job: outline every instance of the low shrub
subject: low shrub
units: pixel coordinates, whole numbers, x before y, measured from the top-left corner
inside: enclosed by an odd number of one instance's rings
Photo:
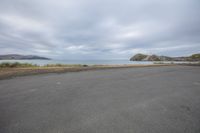
[[[10,68],[23,67],[35,67],[38,65],[28,63],[24,63],[14,62],[13,63],[7,62],[2,62],[4,63],[0,63],[0,68]]]

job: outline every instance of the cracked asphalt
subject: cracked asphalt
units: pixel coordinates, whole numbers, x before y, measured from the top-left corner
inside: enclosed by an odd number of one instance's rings
[[[49,74],[29,76],[19,77],[0,81],[0,133],[200,133],[200,67],[186,66],[164,66],[162,67],[125,68],[118,69],[96,70],[58,74]]]

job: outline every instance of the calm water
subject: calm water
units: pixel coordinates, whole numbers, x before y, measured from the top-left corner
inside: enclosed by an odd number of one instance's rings
[[[79,64],[96,65],[110,65],[121,64],[119,65],[126,64],[153,64],[153,62],[147,61],[137,61],[121,60],[0,60],[0,63],[5,62],[13,62],[28,63],[40,65],[43,66],[41,65],[52,64]]]

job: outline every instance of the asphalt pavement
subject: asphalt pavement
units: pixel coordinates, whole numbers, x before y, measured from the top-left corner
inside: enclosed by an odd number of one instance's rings
[[[0,80],[0,133],[200,133],[200,67],[186,66],[165,66],[161,67],[126,68],[117,69],[96,70],[58,74],[47,74],[30,76],[18,77],[12,79]]]

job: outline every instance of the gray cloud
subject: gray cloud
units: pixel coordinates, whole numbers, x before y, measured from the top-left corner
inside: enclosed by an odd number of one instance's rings
[[[54,0],[1,0],[0,5],[0,54],[16,53],[23,54],[35,54],[60,59],[115,59],[128,58],[134,54],[139,52],[144,53],[151,53],[174,56],[187,55],[200,52],[200,0],[168,0],[164,1],[156,0],[142,0],[138,1],[134,0],[126,0],[122,1],[116,0],[80,0],[76,1],[70,0],[60,0],[58,1]]]

